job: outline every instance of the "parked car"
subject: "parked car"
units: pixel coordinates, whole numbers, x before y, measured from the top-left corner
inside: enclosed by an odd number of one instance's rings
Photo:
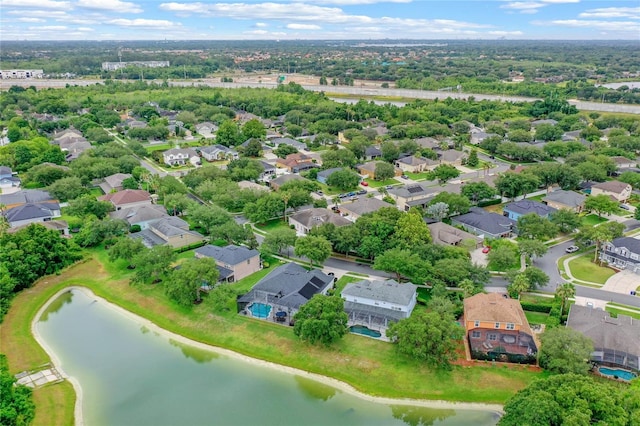
[[[363,189],[358,191],[357,190],[357,195],[364,195],[368,192],[367,191]]]
[[[356,192],[350,192],[346,194],[347,197],[351,197],[356,195]]]
[[[408,176],[403,174],[402,176],[401,174],[401,178],[404,179],[409,179],[409,177]]]
[[[573,253],[578,251],[579,249],[579,247],[574,245],[566,248],[566,253]]]
[[[387,185],[385,188],[388,190],[393,188],[393,185]]]
[[[482,253],[490,253],[488,252],[492,249],[491,248],[490,246],[486,246],[482,249]]]
[[[630,207],[628,205],[624,204],[620,204],[620,208],[626,210],[630,210]]]
[[[366,187],[367,186],[369,185],[368,182],[364,181],[361,181],[360,183],[361,185]]]

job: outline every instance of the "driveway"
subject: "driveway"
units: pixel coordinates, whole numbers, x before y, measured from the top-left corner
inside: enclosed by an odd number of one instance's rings
[[[628,270],[623,270],[609,278],[603,286],[602,290],[618,293],[629,295],[631,291],[635,291],[640,285],[640,275]]]
[[[480,247],[470,252],[471,259],[472,263],[476,264],[480,266],[487,266],[488,264],[488,255],[482,252],[483,248],[484,247]]]

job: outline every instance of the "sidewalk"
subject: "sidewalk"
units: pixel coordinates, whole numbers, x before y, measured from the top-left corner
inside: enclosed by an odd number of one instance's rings
[[[563,261],[564,274],[568,276],[570,281],[575,282],[573,283],[579,285],[584,284],[601,288],[604,284],[587,281],[582,280],[575,278],[572,274],[569,266],[569,262],[575,259],[584,255],[586,253],[581,253],[581,254],[569,257]]]

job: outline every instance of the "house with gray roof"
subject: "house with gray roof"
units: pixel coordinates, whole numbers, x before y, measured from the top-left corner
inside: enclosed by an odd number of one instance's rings
[[[554,126],[558,124],[559,123],[555,120],[551,119],[538,119],[540,120],[535,120],[531,122],[531,126],[535,128],[536,127],[543,124],[546,124]]]
[[[3,204],[7,208],[15,207],[19,205],[30,203],[58,202],[46,191],[35,189],[26,189],[8,194],[0,194],[0,204]]]
[[[215,137],[214,132],[218,131],[218,126],[210,122],[202,122],[204,123],[199,123],[195,125],[195,129],[197,133],[205,138],[213,138]]]
[[[266,312],[257,317],[264,319],[275,319],[279,318],[290,321],[298,310],[316,294],[325,294],[332,286],[334,278],[316,269],[308,270],[295,263],[288,263],[276,268],[254,286],[249,292],[238,298],[238,310],[250,316],[254,304],[261,308],[266,306]]]
[[[276,138],[271,139],[271,143],[273,143],[275,147],[277,147],[282,144],[291,146],[299,150],[306,150],[308,146],[304,143],[287,137],[278,137]]]
[[[344,301],[344,308],[348,315],[350,325],[364,325],[372,329],[386,328],[390,322],[394,322],[410,317],[417,301],[416,285],[409,283],[401,284],[392,279],[371,281],[365,280],[347,284],[340,294]]]
[[[167,216],[149,223],[147,228],[139,232],[128,234],[129,238],[136,238],[141,240],[145,246],[150,248],[157,245],[168,245],[174,248],[179,248],[204,242],[204,236],[195,231],[189,230],[189,225],[186,221],[174,216]]]
[[[238,281],[258,271],[263,267],[260,258],[260,254],[257,250],[235,245],[229,245],[224,247],[220,247],[211,245],[206,245],[195,250],[195,258],[202,258],[207,257],[215,260],[221,272],[220,279],[229,282]]]
[[[574,191],[562,190],[557,190],[548,194],[542,198],[542,202],[553,208],[558,210],[563,209],[567,209],[578,213],[582,212],[586,198],[585,195]]]
[[[619,237],[610,242],[605,243],[604,247],[599,256],[601,260],[607,262],[611,266],[617,269],[623,269],[630,270],[636,273],[640,274],[640,239],[629,237]]]
[[[591,195],[607,195],[614,200],[622,203],[626,202],[632,193],[632,186],[624,182],[613,180],[611,181],[607,181],[595,184],[591,188]]]
[[[393,189],[388,190],[389,195],[396,201],[396,205],[400,210],[407,211],[412,207],[426,207],[428,203],[435,194],[432,194],[424,185],[417,183],[416,183],[406,185],[392,188]]]
[[[304,180],[306,179],[296,174],[285,174],[273,179],[272,178],[269,182],[269,186],[273,189],[278,191],[279,187],[286,183],[290,181],[297,180]]]
[[[324,184],[327,184],[327,179],[334,173],[345,169],[341,167],[337,167],[339,168],[333,168],[320,171],[317,174],[317,181]]]
[[[54,218],[61,216],[60,205],[56,202],[45,202],[41,203],[26,203],[7,209],[2,213],[11,228],[34,223],[50,221]]]
[[[401,169],[403,172],[418,173],[422,172],[426,170],[432,170],[441,163],[438,161],[412,155],[398,159],[395,163],[395,166]]]
[[[427,225],[431,234],[433,243],[441,245],[450,245],[457,246],[462,245],[463,242],[468,241],[472,242],[472,246],[476,248],[482,247],[483,243],[483,239],[477,236],[442,222],[427,223]]]
[[[346,214],[346,218],[353,222],[354,222],[364,214],[376,212],[382,208],[394,207],[394,206],[386,202],[373,197],[362,197],[350,203],[344,203],[339,206],[341,213]]]
[[[592,340],[594,345],[594,351],[591,355],[591,360],[600,364],[640,371],[640,321],[629,316],[618,314],[617,318],[612,318],[609,312],[574,304],[571,307],[567,321],[567,326],[581,333]]]
[[[112,219],[118,219],[127,221],[130,226],[138,225],[143,230],[148,228],[150,223],[169,216],[164,205],[148,204],[143,205],[136,205],[111,212],[109,215]]]
[[[556,211],[556,209],[545,204],[532,200],[524,199],[507,204],[503,209],[504,215],[514,220],[518,220],[518,218],[524,215],[532,213],[544,218],[548,218],[550,214]]]
[[[469,232],[484,238],[494,238],[492,239],[511,237],[516,231],[516,226],[517,222],[505,216],[483,210],[482,208],[472,207],[469,213],[453,217],[451,220],[453,226],[461,226]]]
[[[306,235],[315,227],[328,223],[332,223],[337,227],[351,225],[350,221],[338,214],[326,208],[312,208],[289,215],[289,224],[295,228],[296,232],[300,237]]]
[[[367,161],[375,160],[382,157],[382,153],[381,149],[375,146],[368,146],[365,150],[364,159]]]
[[[14,176],[11,168],[6,166],[0,166],[0,192],[3,193],[14,192],[18,190],[21,184],[21,180],[16,176]]]
[[[222,145],[216,144],[217,145],[206,146],[199,149],[201,155],[208,161],[233,160],[238,159],[239,155],[237,151],[233,149],[226,147]]]
[[[190,148],[173,148],[163,152],[163,159],[164,163],[170,166],[181,166],[190,163],[196,165],[199,161],[199,157],[197,153],[194,149]]]
[[[112,175],[105,177],[103,182],[98,184],[98,185],[103,191],[106,194],[113,192],[121,191],[123,188],[123,181],[127,179],[132,177],[132,175],[127,173],[117,173]]]

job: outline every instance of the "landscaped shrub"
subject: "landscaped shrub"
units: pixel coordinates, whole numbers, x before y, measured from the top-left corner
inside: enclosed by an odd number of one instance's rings
[[[539,312],[546,313],[550,313],[553,307],[553,305],[549,304],[548,305],[544,304],[535,304],[524,302],[521,301],[520,303],[524,311]]]
[[[497,199],[486,200],[478,202],[477,205],[479,207],[483,207],[500,204],[502,201],[502,199],[500,198],[495,198]]]

